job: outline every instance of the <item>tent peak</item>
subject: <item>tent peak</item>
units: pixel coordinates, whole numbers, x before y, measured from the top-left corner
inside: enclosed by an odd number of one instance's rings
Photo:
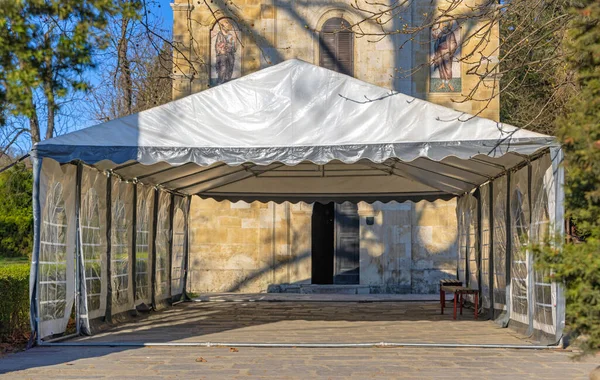
[[[297,163],[302,161],[325,162],[338,159],[344,162],[354,162],[365,158],[377,163],[393,157],[405,160],[426,157],[437,160],[451,155],[465,159],[481,153],[495,157],[510,151],[527,154],[556,143],[553,138],[461,112],[396,92],[296,59],[291,59],[207,90],[134,114],[83,129],[39,143],[32,149],[35,156],[52,158],[61,162],[80,160],[90,163],[107,160],[117,163],[132,160],[149,164],[163,161],[177,166],[190,161],[203,166],[218,161],[233,165],[249,162],[267,164],[272,162]]]

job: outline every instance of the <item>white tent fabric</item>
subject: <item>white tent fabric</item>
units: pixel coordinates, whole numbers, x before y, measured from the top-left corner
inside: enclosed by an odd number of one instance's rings
[[[558,285],[535,282],[531,265],[522,266],[520,232],[514,228],[526,226],[538,240],[542,229],[529,216],[536,215],[562,235],[564,170],[560,167],[562,152],[554,138],[466,114],[397,93],[297,60],[292,60],[165,105],[38,143],[31,152],[34,169],[33,205],[35,233],[31,272],[31,324],[38,341],[66,333],[72,310],[77,317],[76,333],[90,333],[90,321],[124,314],[146,301],[154,306],[185,294],[189,207],[191,194],[221,200],[314,202],[435,200],[459,197],[459,235],[465,239],[461,247],[460,277],[487,288],[487,306],[505,323],[516,321],[560,339],[564,325],[564,298]],[[481,281],[484,243],[486,247],[487,281]],[[479,224],[484,203],[487,223]],[[486,184],[486,200],[481,198],[481,186]],[[481,236],[484,227],[488,235],[486,244]],[[518,184],[521,196],[512,196]]]
[[[103,169],[110,169],[125,179],[136,179],[143,183],[157,185],[183,195],[196,194],[217,199],[314,201],[435,199],[463,194],[524,161],[526,156],[556,145],[554,138],[459,112],[366,83],[354,78],[297,60],[291,60],[219,86],[158,107],[42,142],[34,147],[33,154],[39,158],[51,158],[62,163],[79,160]]]

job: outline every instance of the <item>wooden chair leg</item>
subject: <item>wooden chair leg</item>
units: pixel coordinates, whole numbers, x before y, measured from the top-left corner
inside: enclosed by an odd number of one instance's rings
[[[460,315],[463,315],[463,306],[464,300],[463,295],[464,294],[460,293]]]
[[[457,316],[457,293],[454,293],[454,306],[453,315],[453,319],[456,320]]]
[[[442,316],[444,313],[445,301],[445,291],[441,290],[440,294],[441,300],[441,312]]]
[[[475,293],[475,313],[474,317],[476,321],[478,318],[478,308],[479,294],[477,293]]]

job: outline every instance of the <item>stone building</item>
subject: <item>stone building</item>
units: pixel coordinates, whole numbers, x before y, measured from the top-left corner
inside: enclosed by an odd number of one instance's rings
[[[448,0],[414,0],[410,5],[398,10],[393,20],[381,26],[377,21],[361,22],[370,15],[353,7],[355,0],[255,0],[195,2],[174,0],[174,50],[173,92],[174,99],[198,92],[291,58],[296,58],[356,77],[361,80],[462,111],[496,120],[500,119],[498,97],[486,102],[497,88],[493,80],[483,82],[471,72],[476,66],[476,60],[459,60],[460,55],[477,47],[483,53],[474,55],[493,61],[498,44],[496,30],[484,37],[487,42],[479,47],[477,39],[464,39],[480,24],[451,22],[424,31],[414,36],[394,32],[413,25],[419,25]],[[455,276],[457,270],[456,201],[357,204],[278,204],[215,202],[194,197],[191,207],[190,291],[201,293],[208,292],[323,291],[415,293],[436,293],[439,279]],[[432,66],[431,61],[445,48],[451,52],[453,59]],[[466,0],[452,12],[467,12],[476,0]],[[383,31],[393,32],[384,37],[368,37]],[[359,5],[365,9],[377,9],[360,0]],[[474,101],[464,98],[474,89]],[[352,33],[359,25],[364,36]]]

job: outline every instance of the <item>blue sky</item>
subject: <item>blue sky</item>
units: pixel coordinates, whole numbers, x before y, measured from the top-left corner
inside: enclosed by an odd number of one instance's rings
[[[69,101],[67,105],[62,107],[63,112],[59,113],[55,134],[58,135],[81,129],[98,123],[95,119],[94,115],[86,105],[88,102],[84,93],[78,93],[73,100]],[[158,22],[168,39],[172,39],[173,13],[170,0],[147,0],[146,5],[149,13],[149,21],[153,23]],[[26,135],[22,135],[13,147],[15,154],[25,154],[31,147],[30,136]],[[103,69],[103,65],[99,65],[97,68],[89,70],[85,75],[88,82],[93,86],[98,84],[100,80],[100,75]],[[46,126],[44,121],[45,111],[40,114],[40,129],[43,137],[46,132]],[[25,118],[19,118],[20,122],[26,124],[27,122]]]

